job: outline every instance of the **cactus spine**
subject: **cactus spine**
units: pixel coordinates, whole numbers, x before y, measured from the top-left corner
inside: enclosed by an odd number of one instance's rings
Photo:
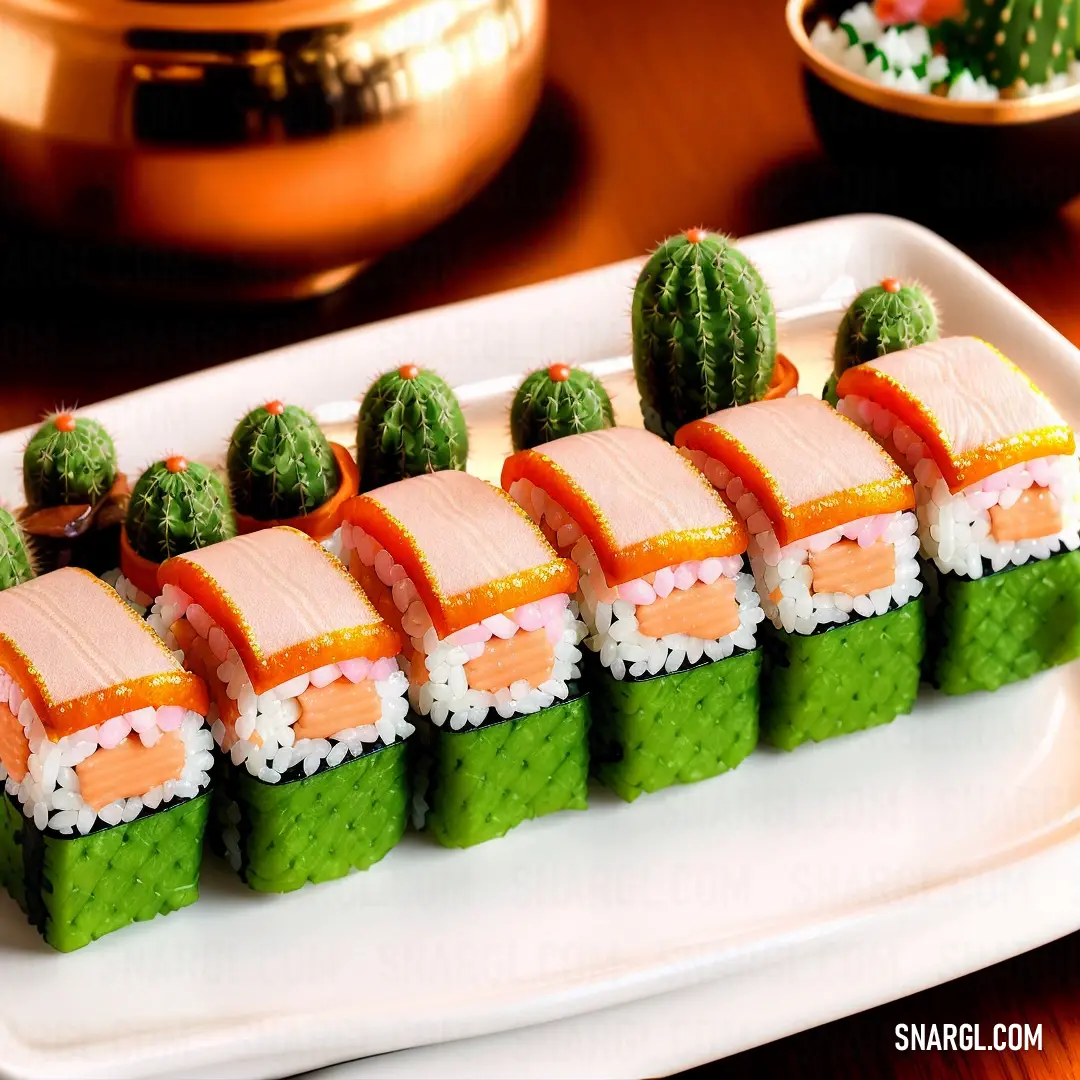
[[[357,435],[357,446],[362,490],[368,490],[412,476],[444,470],[464,470],[468,453],[468,434],[461,407],[447,383],[434,372],[409,364],[380,376],[365,394],[360,410]]]
[[[1046,83],[1055,75],[1066,71],[1076,54],[1077,0],[969,0],[967,14],[963,27],[966,46],[972,56],[980,58],[986,77],[999,88],[1020,90],[1027,86]]]
[[[46,419],[27,445],[23,460],[24,488],[29,509],[35,510],[45,507],[88,504],[93,506],[110,491],[117,476],[116,452],[111,438],[101,425],[90,419],[62,412]]]
[[[0,591],[16,586],[31,579],[35,574],[24,535],[13,515],[0,505]]]
[[[879,284],[866,289],[851,304],[840,323],[834,348],[833,371],[823,393],[824,399],[834,405],[837,401],[836,386],[841,375],[849,368],[892,352],[905,349],[937,339],[939,335],[938,319],[932,298],[917,284],[905,285],[894,279],[886,279]]]
[[[519,451],[566,436],[614,426],[614,414],[610,399],[601,382],[587,372],[560,363],[529,374],[519,388],[512,403],[510,417],[511,433],[514,451]]]
[[[329,443],[313,417],[302,409],[273,401],[253,410],[240,421],[231,438],[227,459],[227,469],[236,512],[261,521],[290,519],[314,511],[336,493],[341,483],[340,468]]]
[[[776,355],[776,323],[773,303],[759,273],[744,255],[724,236],[695,229],[668,239],[652,255],[639,276],[633,299],[632,318],[634,366],[646,428],[671,440],[679,426],[720,409],[762,399],[770,386]]]
[[[236,535],[237,527],[229,496],[224,483],[210,468],[198,463],[190,463],[182,457],[171,457],[151,465],[138,480],[131,495],[125,525],[129,541],[134,551],[145,558],[156,562],[228,539]]]

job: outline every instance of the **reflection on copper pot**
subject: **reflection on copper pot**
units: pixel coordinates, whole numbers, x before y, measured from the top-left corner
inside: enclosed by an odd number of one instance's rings
[[[220,263],[258,280],[264,294],[294,295],[340,284],[356,266],[414,237],[455,210],[492,176],[521,137],[540,95],[546,0],[277,0],[147,3],[124,0],[0,0],[0,193],[9,212],[57,234]]]

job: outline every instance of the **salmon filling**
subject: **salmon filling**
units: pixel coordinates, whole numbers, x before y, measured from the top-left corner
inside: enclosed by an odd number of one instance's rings
[[[1057,534],[1064,528],[1057,498],[1045,487],[1033,486],[1024,490],[1013,506],[1006,508],[996,505],[990,507],[991,535],[995,541],[1004,542],[1039,539]]]
[[[321,688],[311,687],[298,697],[302,712],[293,726],[296,739],[327,738],[343,730],[355,727],[373,725],[382,717],[381,700],[373,681],[368,678],[354,684],[345,679],[340,679]]]
[[[83,799],[95,812],[116,801],[142,795],[170,780],[177,780],[182,776],[185,760],[185,747],[178,731],[164,732],[153,747],[144,746],[138,735],[132,734],[113,749],[99,749],[75,768]]]
[[[482,654],[464,665],[469,687],[494,693],[519,681],[526,681],[530,687],[537,687],[550,679],[555,662],[554,649],[543,628],[531,631],[518,630],[512,637],[504,639],[496,637],[489,639]]]
[[[812,593],[840,593],[855,597],[893,586],[895,582],[895,550],[893,545],[879,540],[863,547],[855,540],[843,539],[823,551],[809,552],[809,564],[812,571]]]
[[[357,551],[353,549],[349,556],[349,568],[379,614],[393,627],[400,627],[401,615],[394,602],[391,589],[382,582],[373,566],[366,566],[360,558]]]
[[[687,590],[674,590],[665,597],[659,597],[651,604],[637,606],[636,613],[639,632],[646,637],[660,638],[673,634],[682,634],[706,640],[716,640],[735,632],[740,626],[739,608],[737,603],[735,582],[729,577],[721,577],[709,584],[699,581]]]
[[[0,702],[0,760],[10,777],[18,784],[25,778],[28,768],[29,746],[22,725],[10,709],[6,702]]]

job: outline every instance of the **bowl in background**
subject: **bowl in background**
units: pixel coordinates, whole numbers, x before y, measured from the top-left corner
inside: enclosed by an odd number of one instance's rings
[[[1058,208],[1080,193],[1080,85],[1034,97],[984,102],[963,101],[897,90],[852,73],[818,52],[808,35],[821,15],[836,17],[853,4],[853,0],[788,0],[786,14],[789,33],[803,56],[806,100],[816,128],[829,156],[871,197],[867,202],[906,213],[916,206],[969,219],[992,211],[1035,212]]]
[[[508,157],[528,125],[541,91],[547,0],[181,0],[133,3],[128,0],[0,0],[0,202],[8,222],[89,250],[89,268],[156,280],[164,292],[271,298],[317,294],[338,286],[379,254],[410,240],[455,211],[487,182]]]

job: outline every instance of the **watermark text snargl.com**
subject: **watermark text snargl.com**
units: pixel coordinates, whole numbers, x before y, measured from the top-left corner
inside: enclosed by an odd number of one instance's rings
[[[997,1023],[988,1028],[980,1024],[924,1023],[898,1023],[895,1027],[895,1049],[899,1051],[937,1050],[944,1051],[998,1051],[1042,1050],[1042,1025]]]

